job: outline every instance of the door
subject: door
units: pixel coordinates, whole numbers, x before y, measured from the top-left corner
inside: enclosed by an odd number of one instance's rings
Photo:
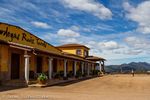
[[[11,79],[19,79],[19,75],[20,63],[20,55],[15,53],[12,53],[11,56]]]
[[[53,59],[53,72],[56,73],[57,71],[57,61],[59,61],[61,60]]]
[[[37,73],[42,73],[42,57],[38,56],[37,57]]]
[[[79,66],[79,71],[82,72],[82,63],[80,61]]]

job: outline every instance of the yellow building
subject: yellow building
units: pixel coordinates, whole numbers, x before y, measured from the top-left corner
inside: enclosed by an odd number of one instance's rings
[[[89,48],[83,45],[79,44],[67,44],[63,45],[56,47],[60,49],[64,52],[66,52],[72,54],[77,55],[84,58],[88,56],[89,54]]]
[[[104,63],[105,59],[100,57],[93,56],[89,56],[89,52],[90,48],[86,47],[85,45],[77,44],[63,44],[65,45],[57,46],[57,48],[61,50],[65,53],[75,55],[79,57],[83,57],[81,58],[95,62],[100,61],[98,62],[99,64],[98,63],[99,67],[98,69],[103,73],[105,73],[104,67]],[[94,67],[91,67],[91,70],[94,70],[96,66],[92,65],[90,65]]]
[[[20,80],[24,81],[25,80],[27,84],[31,79],[35,79],[39,72],[40,73],[45,73],[47,74],[49,79],[58,78],[58,74],[62,73],[64,78],[67,79],[67,77],[72,77],[77,75],[77,72],[81,72],[83,76],[83,74],[89,75],[92,74],[92,70],[95,70],[96,62],[97,61],[88,59],[87,60],[88,56],[89,48],[85,46],[81,45],[72,46],[64,47],[63,46],[55,47],[41,39],[36,36],[17,26],[11,25],[4,23],[0,23],[0,81],[5,82],[11,80]],[[97,59],[100,61],[104,61],[104,59]]]

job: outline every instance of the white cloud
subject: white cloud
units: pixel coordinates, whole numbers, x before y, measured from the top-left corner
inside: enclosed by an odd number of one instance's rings
[[[65,43],[63,44],[70,43],[79,43],[79,41],[75,38],[68,38],[60,40],[60,42]]]
[[[149,39],[145,37],[139,36],[141,37],[132,36],[130,37],[125,38],[125,42],[130,46],[128,48],[132,50],[130,52],[132,53],[133,50],[133,54],[135,51],[135,55],[137,53],[141,53],[141,52],[146,54],[147,55],[150,51],[150,44],[149,46],[150,42]]]
[[[101,49],[109,49],[107,50],[119,49],[120,47],[118,43],[114,41],[109,41],[105,42],[101,42],[98,44]]]
[[[59,30],[58,30],[57,34],[58,36],[71,37],[79,37],[80,35],[81,34],[70,29],[61,29]]]
[[[133,36],[125,38],[125,42],[130,46],[134,48],[139,49],[147,48],[149,43],[148,40],[144,39],[141,37],[140,38]]]
[[[33,21],[30,23],[33,24],[35,27],[47,29],[51,28],[51,26],[46,23],[43,22]]]
[[[141,26],[137,28],[137,31],[142,33],[145,34],[150,34],[150,27],[148,26]]]
[[[102,4],[97,2],[93,0],[62,0],[63,4],[68,7],[74,9],[81,10],[79,11],[84,11],[90,13],[91,13],[95,16],[96,16],[101,19],[110,19],[112,16],[112,12]]]
[[[123,4],[123,8],[127,11],[134,9],[129,3],[130,2],[124,2]]]
[[[79,28],[81,27],[77,26],[74,25],[69,28],[74,31],[79,31],[81,29]]]
[[[131,6],[128,2],[125,2],[123,5],[124,9],[128,12],[126,15],[127,18],[138,23],[138,26],[137,31],[142,33],[145,34],[150,34],[150,16],[149,18],[150,14],[150,10],[149,12],[150,6],[150,1],[145,1],[141,3],[136,7]]]
[[[134,50],[131,49],[124,51],[124,54],[133,55],[137,55],[143,52],[142,50]]]

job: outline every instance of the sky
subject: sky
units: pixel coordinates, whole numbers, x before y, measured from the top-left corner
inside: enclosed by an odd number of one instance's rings
[[[107,59],[106,65],[120,64],[124,63],[137,62],[146,62],[150,63],[150,30],[150,0],[0,0],[0,22],[3,22],[19,26],[44,40],[53,45],[56,46],[68,43],[77,43],[85,45],[91,48],[90,51],[90,55],[99,56]]]

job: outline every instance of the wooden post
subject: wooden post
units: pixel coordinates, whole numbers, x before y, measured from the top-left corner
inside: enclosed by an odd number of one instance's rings
[[[24,54],[25,60],[25,80],[28,86],[29,80],[29,60],[30,56],[28,54],[27,56],[27,51],[25,51],[25,56]]]
[[[47,59],[49,60],[49,79],[52,79],[52,63],[53,59],[51,58]]]
[[[74,76],[76,76],[76,66],[77,62],[75,60],[74,62]]]
[[[64,63],[64,76],[66,79],[67,75],[67,60],[65,58]]]
[[[82,76],[84,73],[84,62],[82,62]]]

